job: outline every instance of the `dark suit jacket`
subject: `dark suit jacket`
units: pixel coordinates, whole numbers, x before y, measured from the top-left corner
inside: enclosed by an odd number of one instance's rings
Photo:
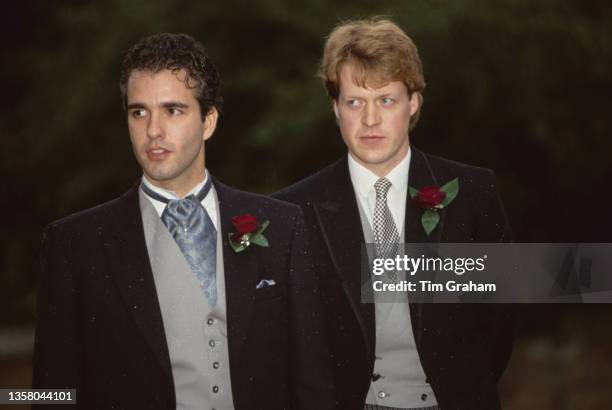
[[[161,313],[146,247],[138,198],[138,184],[120,198],[53,223],[46,229],[43,241],[33,381],[33,388],[76,388],[78,409],[174,409],[176,405],[171,367]],[[214,181],[219,200],[226,286],[228,341],[233,398],[236,409],[311,409],[328,408],[331,403],[331,384],[327,362],[328,355],[318,321],[320,316],[320,298],[305,249],[302,213],[299,207],[269,198],[236,190]],[[252,246],[237,254],[228,245],[228,232],[234,232],[230,217],[251,213],[261,221],[270,220],[265,234],[270,244],[269,248]],[[274,279],[276,286],[255,290],[261,279]]]
[[[375,347],[375,317],[373,304],[361,304],[360,252],[364,237],[346,157],[273,196],[300,205],[303,211],[322,292],[334,376],[336,408],[345,410],[362,409],[372,378]],[[500,407],[496,384],[506,365],[511,351],[513,327],[506,309],[500,305],[440,304],[412,304],[410,306],[413,331],[422,366],[442,409],[495,409]],[[405,225],[405,242],[410,243],[439,242],[510,242],[510,230],[495,188],[495,179],[492,171],[474,167],[428,155],[411,146],[412,154],[409,172],[409,185],[418,189],[426,185],[442,185],[458,176],[460,185],[459,194],[451,204],[441,212],[440,222],[430,236],[426,235],[420,221],[423,211],[407,198]]]

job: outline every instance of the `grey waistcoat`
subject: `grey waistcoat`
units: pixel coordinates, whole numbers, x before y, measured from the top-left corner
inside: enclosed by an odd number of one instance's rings
[[[140,205],[146,243],[162,315],[169,352],[177,404],[176,409],[187,410],[215,409],[219,410],[234,409],[230,377],[226,313],[226,299],[221,234],[217,232],[217,263],[216,272],[218,300],[215,307],[211,308],[203,293],[195,276],[188,265],[180,249],[167,229],[147,196],[140,190],[139,195]],[[216,215],[209,215],[217,220],[216,226],[220,228],[219,211]],[[217,203],[216,191],[210,189]]]
[[[410,311],[406,292],[396,292],[394,302],[388,302],[388,294],[384,302],[375,304],[376,337],[374,374],[380,376],[376,381],[372,381],[365,403],[391,407],[408,408],[414,408],[430,406],[437,404],[433,391],[426,381],[426,377],[419,358],[412,329]],[[363,232],[366,243],[373,243],[374,239],[373,229],[358,200],[357,200]],[[404,272],[398,272],[397,280],[405,280]],[[401,227],[400,238],[404,238],[404,227]]]

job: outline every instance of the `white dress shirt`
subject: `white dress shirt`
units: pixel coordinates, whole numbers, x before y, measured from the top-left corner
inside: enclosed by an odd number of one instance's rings
[[[408,176],[411,157],[411,150],[409,150],[405,157],[385,176],[391,183],[392,185],[387,194],[387,203],[394,220],[399,235],[404,232],[404,228],[408,182]],[[360,205],[367,217],[371,227],[373,227],[373,217],[376,200],[376,194],[374,185],[380,177],[356,161],[349,152],[348,161],[348,166],[351,180]],[[405,239],[400,236],[400,242]]]

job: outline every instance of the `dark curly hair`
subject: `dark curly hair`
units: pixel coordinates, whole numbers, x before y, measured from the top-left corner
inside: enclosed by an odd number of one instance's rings
[[[121,65],[120,76],[120,88],[124,109],[127,107],[127,84],[130,74],[135,70],[149,71],[155,73],[166,69],[175,73],[181,70],[185,70],[187,75],[184,81],[186,87],[195,90],[195,96],[199,103],[203,120],[214,106],[220,114],[222,110],[222,98],[217,94],[220,81],[218,71],[206,53],[203,45],[192,37],[186,34],[160,33],[143,38],[128,50]]]

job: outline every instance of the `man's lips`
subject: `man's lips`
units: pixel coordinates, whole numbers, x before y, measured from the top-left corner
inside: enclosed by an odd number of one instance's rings
[[[157,147],[155,148],[151,148],[146,150],[146,154],[150,161],[157,161],[165,159],[165,158],[172,152],[163,148]]]
[[[370,135],[363,135],[359,137],[361,141],[365,142],[366,143],[377,143],[383,140],[385,137],[381,135],[376,134],[372,134]]]

